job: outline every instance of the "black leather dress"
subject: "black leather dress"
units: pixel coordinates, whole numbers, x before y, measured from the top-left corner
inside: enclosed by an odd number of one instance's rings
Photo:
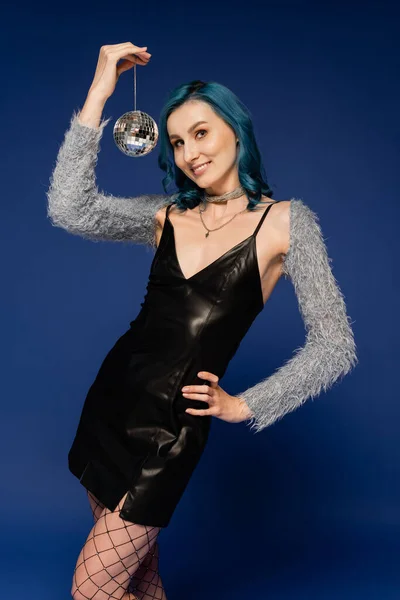
[[[205,448],[211,424],[212,416],[197,416],[184,412],[189,407],[200,409],[209,407],[207,403],[185,398],[180,390],[184,385],[205,383],[196,375],[200,371],[208,371],[222,378],[243,337],[264,305],[256,249],[256,235],[271,206],[271,202],[263,213],[254,233],[191,277],[186,278],[181,271],[176,252],[173,226],[168,215],[171,204],[167,207],[165,223],[159,245],[152,261],[146,295],[141,310],[128,331],[119,338],[104,360],[96,377],[87,394],[74,440],[68,456],[70,470],[90,492],[108,508],[114,510],[123,496],[129,491],[119,515],[127,521],[149,526],[166,527]]]

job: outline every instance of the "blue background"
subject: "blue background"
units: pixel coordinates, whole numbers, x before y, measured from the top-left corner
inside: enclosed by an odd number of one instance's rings
[[[396,599],[400,597],[399,550],[400,525],[399,408],[397,387],[399,286],[396,279],[400,132],[399,123],[399,13],[390,2],[211,2],[166,4],[89,2],[61,5],[38,3],[3,6],[2,27],[2,226],[1,254],[3,259],[2,329],[3,357],[1,431],[1,597],[16,600],[61,600],[69,598],[73,567],[93,522],[84,489],[67,469],[67,456],[87,391],[106,353],[134,319],[143,300],[152,253],[141,246],[89,242],[52,226],[46,216],[46,192],[56,156],[74,109],[82,107],[94,75],[100,46],[128,41],[147,46],[153,57],[147,67],[137,67],[137,107],[157,119],[168,93],[177,85],[194,79],[215,80],[231,88],[251,110],[256,134],[275,199],[301,198],[318,214],[335,275],[344,293],[358,348],[359,365],[342,383],[261,433],[254,436],[244,424],[231,425],[214,418],[208,447],[168,528],[160,534],[160,570],[169,600],[254,598],[282,600]],[[304,342],[304,330],[291,283],[282,279],[243,342],[220,385],[233,395],[272,373]],[[163,193],[156,151],[136,162],[120,153],[112,138],[112,125],[120,115],[133,108],[133,72],[123,73],[103,115],[114,118],[104,131],[97,169],[98,187],[115,195]]]

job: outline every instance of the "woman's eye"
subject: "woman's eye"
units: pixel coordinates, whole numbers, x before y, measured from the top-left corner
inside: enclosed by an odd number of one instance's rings
[[[207,131],[205,130],[198,130],[196,133],[196,137],[198,133],[207,133]],[[176,148],[180,146],[177,145],[180,144],[181,140],[177,140],[179,141],[176,141],[174,145]],[[205,136],[203,136],[199,139],[203,139],[201,138]]]

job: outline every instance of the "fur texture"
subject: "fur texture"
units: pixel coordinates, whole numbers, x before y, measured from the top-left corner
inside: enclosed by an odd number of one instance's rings
[[[297,199],[290,202],[290,246],[285,258],[283,269],[284,276],[290,278],[294,288],[300,312],[307,332],[305,345],[295,350],[293,357],[266,379],[237,395],[246,401],[253,414],[247,422],[251,430],[258,432],[297,408],[308,399],[318,396],[322,390],[327,391],[339,378],[343,378],[358,362],[350,320],[346,313],[344,297],[332,272],[318,217],[302,200]]]
[[[342,293],[333,275],[317,215],[300,199],[292,199],[290,205],[290,247],[284,261],[283,272],[292,282],[307,335],[305,345],[295,351],[293,357],[269,377],[238,395],[250,408],[252,415],[246,422],[254,432],[259,432],[302,404],[309,398],[313,398],[327,390],[340,378],[347,374],[358,362],[353,334]],[[79,123],[79,111],[74,113],[59,152],[48,190],[48,216],[54,226],[61,227],[69,232],[94,241],[106,240],[138,243],[155,248],[155,214],[158,209],[174,200],[174,196],[162,194],[123,198],[105,194],[97,189],[95,171],[103,130],[111,119],[103,120],[97,129]]]
[[[73,113],[70,124],[58,154],[56,165],[50,179],[50,186],[47,193],[48,203],[47,213],[52,225],[63,228],[69,232],[94,241],[104,241],[129,242],[155,247],[155,214],[158,209],[172,201],[174,197],[163,194],[144,195],[128,198],[118,197],[99,191],[96,185],[95,169],[100,149],[100,141],[105,127],[111,119],[102,120],[98,128],[89,127],[79,122],[79,111]]]

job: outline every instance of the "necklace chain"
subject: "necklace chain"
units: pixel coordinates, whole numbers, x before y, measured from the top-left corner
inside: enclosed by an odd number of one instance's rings
[[[247,211],[247,207],[235,214],[234,214],[232,218],[222,225],[213,229],[208,228],[203,219],[202,213],[205,212],[206,208],[208,202],[213,203],[221,203],[227,200],[232,199],[239,197],[243,195],[245,191],[242,186],[239,186],[232,191],[227,193],[220,196],[211,196],[204,193],[203,205],[203,209],[199,208],[200,219],[206,231],[205,237],[207,238],[210,233],[218,230],[224,227],[228,224],[237,216],[242,213]]]

